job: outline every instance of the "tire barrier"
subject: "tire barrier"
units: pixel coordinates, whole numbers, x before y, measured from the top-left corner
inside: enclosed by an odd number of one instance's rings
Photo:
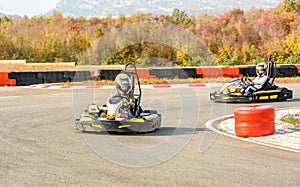
[[[64,74],[64,79],[65,81],[63,82],[80,82],[90,80],[95,80],[95,75],[94,71],[65,71]]]
[[[122,70],[108,70],[104,69],[106,70],[98,70],[96,74],[97,74],[98,78],[96,79],[101,80],[114,80],[115,78]]]
[[[296,66],[292,65],[280,65],[280,67],[275,69],[279,72],[278,73],[277,75],[281,77],[293,77],[298,76],[298,71]]]
[[[16,86],[27,86],[35,84],[40,84],[44,83],[44,80],[41,78],[37,78],[37,72],[12,72],[14,73],[9,73],[9,78],[11,79],[15,79],[16,81]]]
[[[43,83],[53,83],[70,82],[79,82],[83,81],[92,80],[94,79],[94,72],[86,71],[65,71],[63,72],[38,72],[37,77],[43,79]]]
[[[179,71],[180,72],[181,72],[184,79],[191,78],[203,78],[202,75],[197,74],[196,69],[197,68],[182,68],[183,72],[181,71]],[[177,71],[178,72],[174,72],[174,73],[178,73],[179,72]]]
[[[256,71],[256,67],[254,66],[250,66],[246,67],[241,67],[239,70],[239,74],[244,75],[242,76],[253,77],[257,76]]]
[[[276,77],[291,77],[298,76],[299,74],[299,68],[295,65],[280,65],[276,66]],[[256,67],[254,66],[246,66],[248,67],[243,67],[239,68],[239,73],[244,76],[255,77],[257,75],[256,72]]]
[[[70,82],[78,82],[90,80],[94,80],[94,77],[91,76],[91,72],[89,71],[66,71],[58,72],[60,71],[56,72],[15,72],[7,73],[8,75],[8,79],[13,80],[15,81],[14,86],[27,86],[35,84],[53,83]],[[1,87],[1,82],[7,79],[3,79],[0,75],[0,85]]]
[[[174,79],[176,76],[176,74],[174,74],[174,69],[176,68],[163,68],[161,69],[150,69],[150,74],[151,76],[155,76],[157,78],[165,78]]]
[[[245,137],[253,137],[264,136],[274,134],[275,130],[275,112],[274,107],[270,106],[256,105],[252,105],[243,107],[234,110],[235,130],[236,136],[247,138]]]
[[[88,71],[61,71],[39,72],[1,72],[0,79],[0,86],[10,85],[11,86],[17,86],[37,84],[45,83],[68,82],[77,82],[89,80],[114,80],[117,75],[123,70],[119,69],[102,69],[104,70]],[[197,78],[214,78],[227,77],[232,78],[245,76],[254,77],[256,76],[256,70],[254,65],[249,66],[235,66],[231,67],[221,66],[214,67],[210,66],[206,67],[187,67],[179,68],[175,67],[169,68],[138,68],[137,71],[141,79],[158,78],[167,78],[172,79],[176,78],[180,79]],[[295,65],[277,65],[276,70],[276,77],[293,77],[300,76],[300,64]]]
[[[66,82],[76,82],[78,81],[74,81],[74,76],[75,78],[76,71],[65,71],[64,74],[64,80],[66,80]]]
[[[54,72],[50,71],[52,72],[38,72],[37,74],[37,78],[39,79],[43,79],[43,83],[57,83],[66,82],[66,80],[64,78],[64,72]]]

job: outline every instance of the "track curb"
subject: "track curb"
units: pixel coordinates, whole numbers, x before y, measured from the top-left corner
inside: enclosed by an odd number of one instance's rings
[[[145,85],[141,85],[141,88],[144,89],[169,89],[188,88],[208,88],[219,87],[223,85],[220,83],[211,83],[213,84],[207,83],[190,83],[188,84],[161,84]],[[112,89],[115,87],[111,85],[98,85],[100,86],[93,85],[89,86],[85,85],[62,85],[44,84],[36,84],[38,85],[23,86],[23,88],[40,89]]]
[[[300,149],[297,149],[279,145],[276,145],[268,143],[267,138],[269,136],[263,136],[259,138],[265,138],[265,140],[261,141],[255,140],[257,139],[245,138],[239,137],[234,135],[227,132],[222,131],[214,126],[216,125],[216,124],[226,120],[234,118],[234,115],[232,114],[224,116],[223,116],[216,118],[210,120],[205,123],[206,128],[207,128],[212,131],[222,135],[230,137],[235,139],[244,141],[257,144],[266,146],[279,149],[293,152],[300,153]],[[280,108],[282,109],[276,109],[275,112],[289,110],[285,108]],[[300,137],[299,140],[298,142],[300,142]],[[276,136],[276,134],[273,135]],[[300,109],[300,108],[296,108],[299,109]]]

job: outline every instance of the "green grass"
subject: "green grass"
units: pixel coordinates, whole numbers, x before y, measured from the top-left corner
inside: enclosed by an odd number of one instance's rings
[[[297,128],[300,128],[300,113],[298,114],[293,115],[289,114],[281,118],[282,121],[288,123],[295,125]]]

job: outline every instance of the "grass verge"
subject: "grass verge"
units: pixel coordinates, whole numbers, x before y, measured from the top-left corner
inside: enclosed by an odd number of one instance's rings
[[[155,78],[151,78],[147,79],[141,79],[140,82],[142,85],[161,84],[183,84],[202,83],[224,83],[228,82],[233,78],[208,78],[210,79],[202,78],[195,78],[181,79]],[[88,81],[77,83],[78,82],[58,83],[56,85],[105,85],[113,85],[115,81],[109,80],[101,80],[99,81]],[[285,84],[296,84],[300,83],[300,77],[292,77],[290,78],[278,78],[274,81],[276,85]]]
[[[300,113],[296,113],[298,114],[289,114],[281,118],[281,121],[295,125],[296,128],[300,128]]]

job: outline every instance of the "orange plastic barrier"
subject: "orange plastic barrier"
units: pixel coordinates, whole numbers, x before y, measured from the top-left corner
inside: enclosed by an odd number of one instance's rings
[[[252,137],[263,136],[267,135],[274,134],[275,130],[275,121],[274,123],[275,115],[274,108],[271,106],[253,105],[252,105],[244,107],[238,108],[234,110],[235,128],[235,132],[237,136],[242,137]]]
[[[9,79],[8,72],[0,72],[0,86],[16,86],[16,80],[14,79]]]

